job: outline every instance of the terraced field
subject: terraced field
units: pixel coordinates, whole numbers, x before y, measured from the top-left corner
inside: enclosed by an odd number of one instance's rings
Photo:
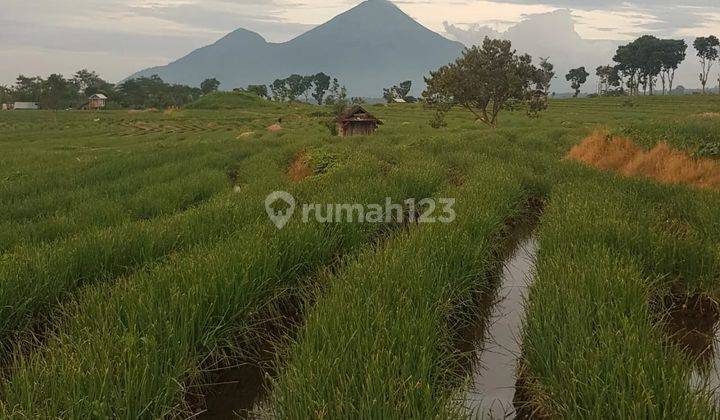
[[[537,120],[518,112],[503,112],[499,129],[487,129],[459,110],[449,114],[447,129],[430,129],[431,111],[415,105],[369,107],[385,123],[374,137],[332,138],[325,125],[330,110],[312,106],[229,101],[165,112],[0,112],[0,333],[0,415],[4,418],[161,418],[165,417],[376,418],[701,418],[718,418],[714,328],[720,314],[720,192],[710,180],[718,176],[716,148],[720,141],[720,98],[691,96],[552,101],[550,110]],[[382,215],[381,223],[303,222],[298,214],[281,230],[267,218],[264,199],[273,191],[288,191],[301,204],[355,203],[365,205],[454,197],[456,217],[452,223],[418,223],[413,208]],[[607,162],[607,153],[585,153],[585,164],[567,158],[570,151],[594,132],[609,152],[616,137],[644,152],[664,141],[671,150],[703,165],[703,172],[656,179],[661,163],[644,161],[631,173]],[[520,229],[533,240],[524,280],[508,283],[508,271],[521,240]],[[517,341],[517,349],[498,359],[492,347],[501,334]],[[493,392],[509,380],[515,392]],[[507,288],[522,288],[511,305]],[[282,130],[266,129],[280,119]]]

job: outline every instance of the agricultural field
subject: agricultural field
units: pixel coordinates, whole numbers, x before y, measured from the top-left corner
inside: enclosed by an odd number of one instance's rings
[[[278,104],[231,94],[214,94],[184,109],[152,112],[0,112],[0,418],[54,418],[372,418],[719,418],[720,354],[715,338],[720,296],[720,96],[609,98],[557,100],[538,118],[528,118],[523,110],[502,112],[498,129],[486,127],[458,108],[447,115],[447,128],[430,128],[433,112],[418,105],[367,106],[384,123],[374,136],[333,137],[326,124],[332,109],[302,104]],[[367,206],[452,197],[456,216],[450,223],[421,223],[412,207],[383,215],[379,223],[303,222],[298,214],[280,230],[267,218],[266,196],[285,190],[301,203],[355,203]]]

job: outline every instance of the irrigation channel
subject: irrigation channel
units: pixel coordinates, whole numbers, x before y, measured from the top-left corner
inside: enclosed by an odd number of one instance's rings
[[[681,346],[688,356],[695,361],[695,369],[692,376],[692,384],[697,388],[704,388],[712,392],[716,404],[720,404],[720,309],[718,303],[706,297],[694,296],[685,299],[681,302],[675,304],[668,317],[667,330],[673,341]]]
[[[514,405],[517,376],[517,366],[521,351],[520,337],[529,282],[533,280],[538,244],[534,231],[537,220],[523,222],[514,228],[507,248],[503,256],[503,264],[497,275],[495,293],[491,293],[484,300],[486,319],[477,326],[478,330],[472,333],[474,340],[474,360],[472,366],[471,383],[465,398],[465,404],[470,418],[483,418],[498,419],[515,418],[517,414]]]

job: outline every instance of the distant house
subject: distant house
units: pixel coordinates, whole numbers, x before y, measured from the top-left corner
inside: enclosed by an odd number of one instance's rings
[[[105,108],[107,99],[107,96],[101,93],[97,93],[92,95],[88,98],[88,102],[79,107],[84,110],[97,110]]]
[[[378,125],[382,125],[384,123],[375,117],[360,106],[357,105],[350,108],[337,119],[337,127],[338,135],[342,137],[364,135],[372,135],[376,130]]]
[[[36,110],[40,109],[39,105],[37,103],[33,102],[15,102],[13,105],[12,109],[17,110]]]
[[[2,110],[13,110],[14,108],[14,104],[12,103],[3,103],[2,106]]]
[[[404,103],[408,102],[406,100],[402,98],[397,98],[397,97],[393,99],[394,103]]]

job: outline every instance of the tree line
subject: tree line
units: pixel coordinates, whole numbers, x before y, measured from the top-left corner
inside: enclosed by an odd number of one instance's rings
[[[96,72],[84,69],[67,78],[60,74],[52,74],[46,79],[39,77],[18,76],[13,86],[0,86],[0,103],[19,102],[34,102],[44,109],[61,109],[78,108],[87,102],[91,95],[101,93],[107,97],[111,107],[122,108],[166,108],[182,106],[197,99],[203,95],[217,90],[221,83],[215,79],[208,79],[203,82],[200,89],[184,85],[166,83],[158,75],[129,79],[118,84],[113,84],[101,78]]]
[[[595,74],[598,78],[597,95],[654,95],[660,87],[663,95],[673,92],[676,71],[686,58],[688,46],[684,40],[662,39],[649,35],[645,35],[628,44],[618,47],[612,64],[597,67]],[[703,93],[706,93],[713,65],[720,57],[720,41],[715,35],[706,37],[697,37],[693,43],[701,68],[699,79]],[[575,97],[579,96],[581,86],[587,81],[589,74],[584,66],[570,70],[565,79],[571,83]],[[720,73],[717,81],[720,86]]]

